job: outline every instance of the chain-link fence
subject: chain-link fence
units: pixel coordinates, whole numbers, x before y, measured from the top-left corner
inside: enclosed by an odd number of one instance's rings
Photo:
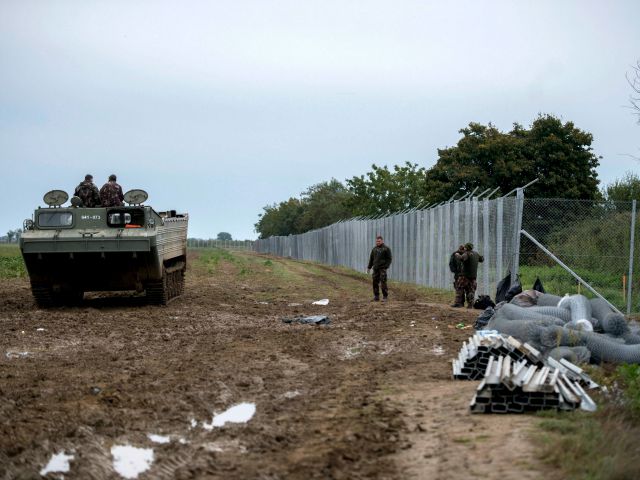
[[[541,280],[546,290],[556,294],[580,293],[590,296],[595,295],[565,269],[560,266],[542,247],[546,249],[622,312],[637,311],[640,306],[640,290],[637,278],[632,272],[637,271],[637,258],[631,247],[637,237],[638,221],[631,222],[636,214],[634,202],[602,202],[560,199],[524,199],[522,229],[530,235],[522,235],[520,253],[520,274],[524,289],[530,287],[538,276]],[[631,265],[632,258],[636,265]]]
[[[635,247],[639,225],[635,202],[587,201],[559,199],[525,199],[520,188],[518,195],[491,200],[470,199],[447,203],[428,209],[397,214],[375,219],[353,219],[303,234],[284,237],[272,237],[254,242],[258,252],[349,267],[361,271],[366,268],[369,252],[377,234],[381,234],[394,253],[394,260],[389,273],[390,278],[436,288],[452,289],[453,277],[448,268],[449,257],[460,243],[472,242],[485,259],[478,273],[479,293],[494,295],[496,283],[510,270],[519,274],[524,289],[530,288],[539,277],[546,290],[553,294],[580,293],[588,296],[601,295],[622,312],[640,312],[640,273]]]
[[[256,241],[254,246],[258,252],[349,267],[359,271],[366,269],[371,249],[378,234],[382,235],[393,253],[393,263],[388,273],[391,279],[419,284],[434,288],[453,289],[453,276],[448,267],[449,257],[461,243],[471,242],[485,260],[480,266],[478,274],[479,293],[493,294],[497,282],[512,265],[514,261],[519,229],[518,200],[514,197],[504,197],[492,200],[467,199],[462,201],[450,202],[428,209],[406,212],[373,219],[352,219],[302,234],[283,237],[276,236]]]
[[[244,250],[249,251],[254,250],[254,242],[250,240],[228,240],[206,239],[189,238],[186,245],[190,248],[221,248],[235,250]]]

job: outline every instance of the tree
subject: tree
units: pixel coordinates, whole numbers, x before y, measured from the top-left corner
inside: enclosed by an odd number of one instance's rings
[[[416,164],[407,162],[402,166],[395,165],[391,171],[387,166],[379,167],[373,163],[372,170],[364,175],[354,177],[346,181],[348,188],[352,195],[348,200],[347,204],[354,215],[386,214],[420,206],[425,200],[426,188],[426,170]]]
[[[603,195],[607,200],[616,201],[629,201],[640,198],[640,176],[631,172],[626,172],[624,176],[620,179],[617,179],[607,185],[603,191]]]
[[[226,232],[221,232],[217,234],[217,240],[230,241],[232,240],[232,236],[230,233]]]
[[[301,233],[299,229],[300,219],[304,213],[304,209],[301,200],[292,197],[289,200],[268,206],[263,207],[264,213],[259,215],[260,219],[255,225],[256,231],[260,234],[260,238],[266,238],[272,236],[285,236],[287,235]]]
[[[456,194],[469,192],[478,187],[477,192],[498,187],[503,194],[536,178],[540,180],[527,190],[527,197],[552,197],[578,199],[596,199],[600,197],[596,168],[599,164],[599,158],[593,152],[591,146],[593,139],[592,135],[575,127],[571,121],[565,123],[551,115],[541,115],[532,124],[529,130],[516,123],[509,133],[502,132],[490,124],[486,126],[474,122],[460,131],[463,135],[456,146],[438,150],[439,158],[435,165],[427,172],[426,199],[430,201],[442,201]]]
[[[353,216],[348,204],[351,194],[343,184],[334,178],[329,181],[310,186],[302,195],[303,212],[299,220],[298,229],[303,232],[320,228]]]
[[[630,101],[631,107],[634,112],[638,117],[638,124],[640,124],[640,59],[637,61],[635,66],[632,66],[632,71],[626,75],[627,80],[631,87],[633,92],[630,96]]]

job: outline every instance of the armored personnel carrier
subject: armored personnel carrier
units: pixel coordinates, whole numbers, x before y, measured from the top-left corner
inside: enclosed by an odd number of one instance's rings
[[[36,209],[32,219],[25,220],[20,246],[30,279],[33,296],[40,307],[48,307],[63,304],[72,304],[81,301],[86,291],[145,291],[148,303],[162,305],[183,293],[186,266],[187,214],[178,214],[174,211],[158,212],[143,203],[149,198],[144,190],[131,190],[124,195],[125,206],[86,208],[79,197],[72,197],[70,205],[64,206],[68,199],[67,193],[61,190],[53,190],[44,196],[45,207]]]

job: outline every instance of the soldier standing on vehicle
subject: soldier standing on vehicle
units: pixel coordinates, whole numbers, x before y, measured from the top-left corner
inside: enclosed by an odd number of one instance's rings
[[[78,185],[75,190],[74,195],[81,199],[84,207],[92,208],[101,206],[101,201],[99,192],[96,185],[93,182],[93,176],[90,174],[86,174],[83,182]]]
[[[456,251],[451,254],[449,261],[449,266],[450,270],[454,275],[454,281],[453,285],[456,292],[456,299],[451,306],[454,307],[464,307],[464,301],[461,303],[458,302],[457,288],[457,284],[458,278],[462,272],[462,261],[456,258],[456,254],[462,255],[465,251],[465,247],[461,244]]]
[[[376,245],[371,252],[367,269],[367,274],[373,267],[373,273],[372,277],[374,297],[372,301],[380,301],[380,288],[382,291],[383,299],[381,301],[386,302],[388,297],[387,278],[387,271],[392,261],[392,254],[390,248],[384,244],[382,236],[378,235],[376,238]]]
[[[456,298],[453,306],[463,307],[466,297],[467,304],[467,308],[473,308],[473,304],[477,287],[477,276],[478,264],[485,260],[478,252],[474,251],[472,242],[464,244],[464,253],[454,253],[456,259],[462,262],[462,270],[456,281]]]
[[[104,184],[100,190],[100,195],[103,207],[123,206],[124,195],[121,187],[116,181],[116,175],[112,173],[109,177],[108,182]]]

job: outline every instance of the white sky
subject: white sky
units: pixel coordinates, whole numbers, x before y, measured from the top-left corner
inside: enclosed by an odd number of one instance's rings
[[[492,122],[506,131],[514,121],[528,126],[539,113],[552,113],[595,135],[595,153],[604,156],[598,173],[605,184],[640,166],[638,162],[622,154],[640,155],[640,127],[627,107],[630,90],[624,76],[640,56],[640,1],[553,1],[439,1],[187,1],[57,1],[0,0],[0,161],[5,172],[4,193],[13,208],[0,209],[0,233],[21,226],[48,189],[61,188],[70,192],[86,173],[94,174],[99,187],[110,173],[116,173],[124,189],[143,188],[150,192],[149,204],[161,210],[173,208],[191,213],[189,236],[210,237],[227,230],[236,238],[255,238],[253,227],[262,206],[294,196],[312,184],[335,177],[340,180],[367,172],[372,163],[392,165],[409,161],[430,167],[437,159],[437,149],[456,144],[460,129],[471,121]]]

